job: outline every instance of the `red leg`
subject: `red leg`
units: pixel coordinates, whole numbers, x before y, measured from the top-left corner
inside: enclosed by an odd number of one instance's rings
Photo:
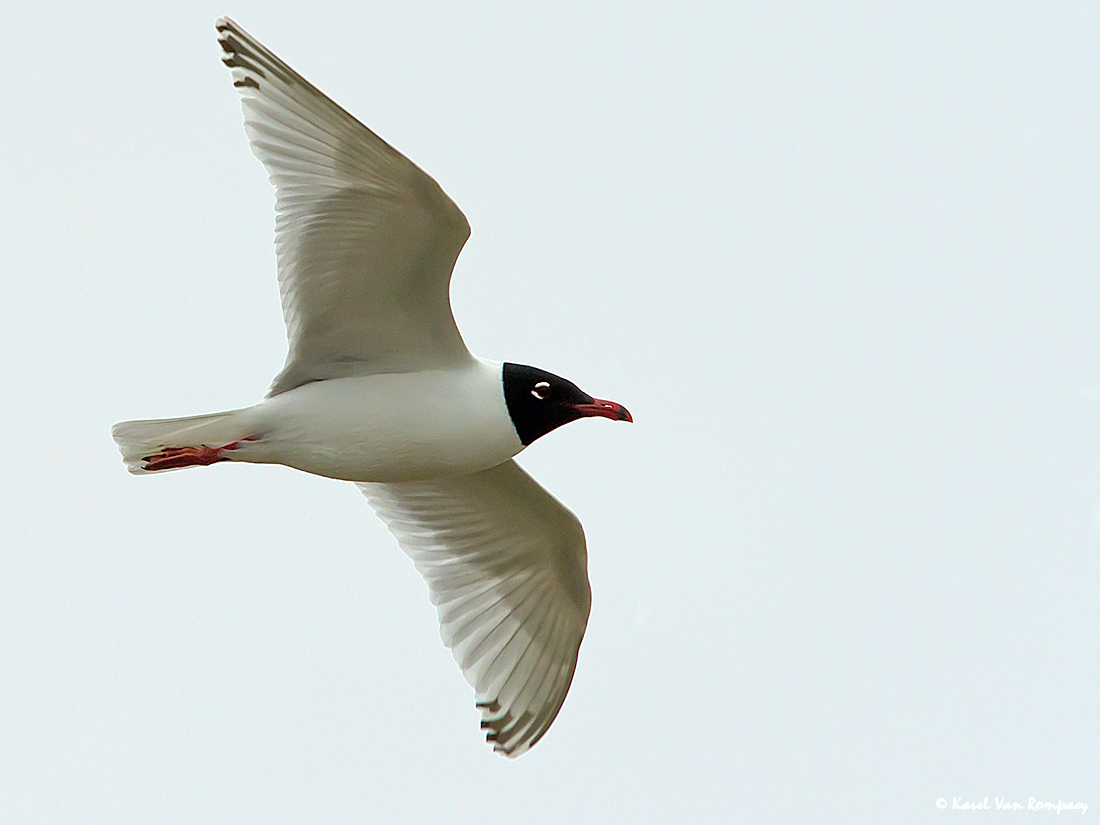
[[[144,469],[151,471],[164,470],[198,465],[205,466],[227,459],[222,448],[213,448],[206,446],[199,447],[164,448],[159,454],[143,457]]]
[[[190,466],[206,466],[231,459],[226,453],[238,449],[242,442],[236,441],[222,447],[211,447],[204,445],[197,447],[165,447],[158,454],[147,456],[142,459],[145,463],[143,469],[150,471],[166,470]],[[250,441],[257,440],[257,436],[249,436],[241,441]]]

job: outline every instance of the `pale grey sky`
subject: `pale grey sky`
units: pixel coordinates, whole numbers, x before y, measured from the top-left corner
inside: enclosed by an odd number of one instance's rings
[[[1100,8],[1094,3],[558,3],[542,8],[512,3],[104,3],[5,4],[0,57],[3,78],[0,347],[7,354],[0,536],[0,821],[24,823],[633,822],[877,822],[1032,821],[1027,800],[1084,802],[1100,814],[1100,272]],[[571,694],[545,740],[517,763],[498,758],[482,741],[472,694],[441,642],[423,582],[353,486],[272,467],[220,466],[143,479],[126,475],[108,432],[118,419],[192,414],[253,404],[281,365],[286,347],[275,278],[272,191],[246,144],[237,95],[220,60],[212,21],[225,12],[434,176],[464,210],[474,229],[453,280],[454,311],[470,348],[483,357],[539,364],[631,409],[634,427],[580,421],[537,443],[519,459],[585,523],[594,606]],[[1013,813],[952,811],[953,798],[1020,801]]]

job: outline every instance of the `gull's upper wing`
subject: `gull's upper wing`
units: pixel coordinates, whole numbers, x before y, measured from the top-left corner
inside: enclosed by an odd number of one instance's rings
[[[475,692],[487,737],[496,751],[515,758],[537,743],[557,715],[571,683],[590,608],[586,546],[582,528],[577,518],[539,485],[512,460],[490,469],[469,475],[425,481],[394,483],[363,483],[358,485],[427,581],[432,602],[437,606],[442,636]]]
[[[456,366],[471,358],[453,320],[449,299],[449,282],[454,263],[470,232],[464,215],[433,179],[333,102],[228,17],[217,20],[220,43],[242,99],[246,130],[253,152],[263,162],[276,189],[276,243],[282,303],[290,343],[286,364],[268,392],[273,395],[315,380],[352,375],[439,369]]]

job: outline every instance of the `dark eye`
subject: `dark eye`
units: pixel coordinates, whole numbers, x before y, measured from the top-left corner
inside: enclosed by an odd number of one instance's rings
[[[531,394],[538,399],[543,400],[550,396],[551,391],[550,384],[544,381],[542,381],[535,384],[534,388],[531,390]]]

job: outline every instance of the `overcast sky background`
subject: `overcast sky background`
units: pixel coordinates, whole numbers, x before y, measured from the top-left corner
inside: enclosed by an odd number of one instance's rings
[[[745,3],[626,2],[492,3],[106,3],[3,4],[0,252],[3,376],[0,527],[0,821],[16,823],[643,822],[842,822],[1031,821],[1037,814],[951,811],[952,798],[1087,802],[1100,815],[1100,101],[1100,7],[1095,2]],[[454,311],[469,347],[483,357],[539,364],[631,409],[635,425],[580,421],[535,444],[519,460],[585,523],[594,606],[571,693],[547,737],[516,763],[495,756],[482,740],[472,694],[442,643],[423,582],[354,487],[275,467],[221,466],[142,479],[126,474],[108,432],[118,419],[199,414],[258,401],[286,354],[273,255],[273,193],[243,134],[239,100],[220,58],[212,22],[225,12],[436,178],[466,213],[474,230],[452,282]]]

